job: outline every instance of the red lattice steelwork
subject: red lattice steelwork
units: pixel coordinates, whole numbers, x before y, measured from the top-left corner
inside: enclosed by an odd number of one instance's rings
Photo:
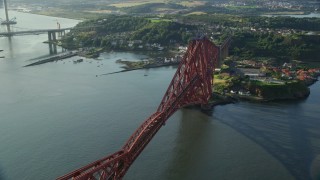
[[[81,179],[81,180],[102,179],[122,179],[130,166],[143,150],[162,126],[175,111],[183,106],[195,104],[207,104],[212,92],[213,71],[219,55],[219,48],[206,38],[202,38],[191,41],[185,54],[162,100],[156,112],[147,119],[132,135],[120,151],[92,163],[86,166],[72,172],[64,176],[58,178],[58,180]]]

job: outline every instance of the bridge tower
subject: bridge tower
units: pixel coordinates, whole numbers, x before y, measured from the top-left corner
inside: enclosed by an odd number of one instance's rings
[[[7,0],[3,0],[4,4],[5,12],[6,20],[1,22],[1,25],[6,25],[7,27],[7,32],[9,33],[11,32],[11,28],[9,27],[13,24],[16,24],[16,21],[14,20],[10,20],[9,17],[8,11]]]

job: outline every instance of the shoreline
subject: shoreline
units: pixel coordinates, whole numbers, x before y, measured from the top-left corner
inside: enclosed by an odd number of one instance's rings
[[[234,95],[228,94],[229,95],[224,95],[216,93],[213,93],[213,97],[214,95],[218,95],[224,98],[226,100],[217,100],[217,101],[212,103],[212,107],[216,106],[217,105],[233,104],[237,102],[244,101],[246,101],[254,103],[262,103],[277,102],[296,101],[303,100],[307,98],[308,98],[311,93],[310,90],[306,95],[302,97],[278,98],[266,98],[255,96],[247,96],[235,94]],[[313,85],[318,81],[319,81],[319,75],[317,79],[311,83],[307,85],[308,87],[308,88]]]
[[[28,12],[21,11],[16,9],[9,9],[9,11],[12,11],[21,13],[30,14],[43,16],[50,17],[58,18],[67,19],[79,21],[81,21],[85,20],[85,18],[81,18],[77,19],[67,16],[69,17],[63,16],[58,16],[58,14],[53,15],[49,15],[40,13],[37,13],[32,10],[31,10]],[[58,13],[57,11],[56,13]]]
[[[274,98],[270,98],[266,99],[266,98],[250,96],[235,95],[229,96],[235,99],[237,99],[245,101],[264,102],[277,101],[292,100],[301,99],[309,96],[310,92],[304,97],[294,97]],[[124,72],[137,70],[142,69],[156,68],[160,67],[176,65],[177,63],[165,63],[161,64],[154,64],[146,65],[142,67],[129,67],[125,69],[120,71],[103,74],[100,75],[106,75]],[[68,19],[70,19],[72,18],[67,18],[63,17],[46,15],[33,12],[34,11],[27,12],[23,12],[15,10],[16,11],[22,13],[28,13],[33,14],[50,17],[56,17]],[[51,60],[46,60],[42,62],[38,62],[27,65],[26,66],[38,65],[41,64],[48,62],[54,61],[56,59],[49,59]],[[222,102],[222,104],[227,103],[230,101],[228,100],[220,100],[222,101],[215,102],[214,105],[220,105]],[[315,81],[311,81],[313,82],[308,82],[307,86],[311,86],[313,84],[317,82]],[[103,50],[103,52],[107,52],[107,50]],[[140,52],[138,51],[131,51],[134,52]],[[71,19],[73,20],[77,20],[79,19]],[[284,15],[282,14],[278,14],[279,15]],[[298,15],[302,15],[304,14],[300,14]],[[278,15],[276,14],[274,14],[274,15]]]

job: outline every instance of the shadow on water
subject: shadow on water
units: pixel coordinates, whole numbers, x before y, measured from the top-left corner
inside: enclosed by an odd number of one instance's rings
[[[9,57],[12,58],[13,58],[14,50],[12,41],[12,37],[9,36],[8,38],[7,36],[9,48]]]
[[[320,152],[320,145],[316,143],[312,143],[310,139],[316,139],[319,143],[320,137],[320,121],[313,117],[309,117],[301,106],[305,101],[305,100],[298,102],[289,101],[282,103],[265,103],[261,104],[249,103],[240,103],[235,105],[225,106],[227,110],[228,116],[221,115],[217,120],[227,125],[255,142],[263,148],[274,157],[280,161],[297,180],[314,179],[315,177],[310,171],[310,167],[312,162]]]
[[[0,180],[6,180],[4,172],[2,166],[0,164]]]
[[[178,136],[176,140],[176,145],[174,149],[173,155],[173,159],[169,166],[167,171],[168,173],[164,179],[188,179],[188,177],[193,170],[194,164],[198,162],[197,156],[194,155],[199,153],[199,151],[206,146],[205,138],[209,129],[208,122],[210,119],[208,116],[198,111],[187,109],[181,109],[182,114],[180,126]]]
[[[48,43],[49,49],[50,56],[51,55],[53,55],[57,54],[57,45],[52,43]]]

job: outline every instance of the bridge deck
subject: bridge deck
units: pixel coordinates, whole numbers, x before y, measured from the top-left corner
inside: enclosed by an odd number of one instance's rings
[[[2,32],[0,33],[0,37],[3,36],[7,36],[22,35],[39,34],[50,32],[62,32],[66,30],[70,30],[73,28],[62,28],[60,29],[45,29],[31,30],[23,31],[7,32]]]

